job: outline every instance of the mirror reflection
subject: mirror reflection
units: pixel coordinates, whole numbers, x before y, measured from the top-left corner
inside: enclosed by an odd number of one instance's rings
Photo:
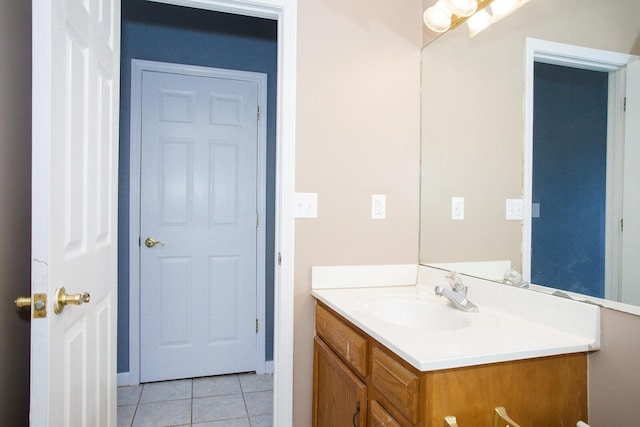
[[[547,123],[550,128],[536,133],[544,136],[548,147],[535,148],[533,110],[543,104],[527,108],[526,38],[531,38],[634,55],[640,54],[640,3],[636,0],[594,1],[532,0],[512,15],[471,39],[463,29],[449,31],[423,49],[421,226],[420,255],[422,264],[438,265],[452,263],[460,270],[471,267],[470,274],[501,281],[506,268],[522,273],[522,281],[640,305],[640,287],[630,283],[640,282],[629,261],[640,257],[638,243],[627,243],[613,232],[624,215],[624,234],[634,232],[633,218],[625,216],[623,209],[638,203],[630,190],[640,178],[627,177],[630,167],[623,168],[627,154],[637,150],[638,141],[612,155],[607,147],[612,140],[624,140],[625,119],[616,127],[606,111],[618,95],[623,103],[625,86],[615,82],[616,77],[626,81],[626,68],[622,73],[601,71],[599,102],[605,97],[605,123],[595,131],[586,129],[587,124],[560,119],[564,129],[557,123]],[[549,71],[563,68],[545,58],[537,59],[538,75],[552,80],[550,94],[561,98],[544,101],[561,110],[558,100],[568,101],[572,89],[561,82],[569,78],[574,87],[582,77],[548,76]],[[566,212],[558,223],[541,227],[541,220],[555,217],[554,209]],[[598,142],[586,149],[584,135],[600,132]],[[548,193],[562,187],[569,193],[548,197]],[[538,123],[547,114],[557,121],[557,112],[538,113]],[[581,166],[593,164],[596,172],[582,173]],[[570,177],[574,177],[575,185],[559,185]],[[463,198],[463,204],[452,205],[452,198]],[[571,154],[568,147],[577,144],[579,149]],[[575,136],[577,142],[569,143],[567,135]],[[569,101],[584,108],[584,101]],[[533,99],[546,99],[538,93]],[[612,177],[612,171],[625,171]],[[462,219],[452,219],[453,212]],[[584,111],[572,116],[584,116]]]

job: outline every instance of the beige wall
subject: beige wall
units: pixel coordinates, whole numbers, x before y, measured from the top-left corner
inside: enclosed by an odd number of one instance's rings
[[[602,349],[591,354],[589,358],[589,396],[590,426],[595,427],[628,426],[638,425],[638,406],[640,402],[640,317],[608,309],[602,309]]]
[[[529,37],[628,53],[639,52],[640,4],[637,0],[617,0],[610,2],[595,0],[534,0],[512,15],[492,26],[473,38],[469,38],[466,25],[444,35],[423,50],[423,152],[422,201],[421,260],[429,262],[472,261],[510,259],[516,269],[521,270],[521,226],[519,221],[505,221],[505,198],[522,198],[524,42]],[[452,196],[465,196],[465,221],[450,221],[450,200]]]
[[[310,267],[317,265],[415,263],[418,259],[420,58],[421,37],[420,0],[389,1],[385,0],[306,0],[298,2],[298,80],[296,192],[318,192],[318,219],[298,219],[296,223],[295,282],[294,425],[300,427],[311,425],[312,369],[312,350],[314,302],[310,295]],[[371,220],[371,194],[387,194],[387,220]]]
[[[31,26],[30,22],[31,2],[22,0],[2,0],[0,4],[0,94],[0,359],[0,424],[10,426],[27,426],[29,405],[29,311],[19,313],[12,302],[18,295],[30,295],[30,165],[31,143],[30,138],[31,98],[31,56],[30,52]]]

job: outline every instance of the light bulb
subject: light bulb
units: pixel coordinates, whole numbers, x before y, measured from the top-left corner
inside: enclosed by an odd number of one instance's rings
[[[466,21],[469,29],[469,33],[470,37],[472,37],[486,28],[492,23],[492,18],[487,11],[483,9],[475,14]]]
[[[451,22],[451,12],[443,1],[444,0],[439,0],[435,5],[429,8],[424,12],[423,19],[428,28],[435,32],[441,33],[446,31],[450,28]]]
[[[491,4],[491,9],[492,15],[494,19],[499,19],[508,15],[513,11],[519,6],[517,0],[494,0]]]
[[[447,6],[451,12],[457,16],[462,17],[467,17],[472,15],[477,9],[477,0],[446,0]]]

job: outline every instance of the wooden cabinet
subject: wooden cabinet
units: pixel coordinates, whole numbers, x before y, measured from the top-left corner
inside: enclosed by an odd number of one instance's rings
[[[335,354],[322,340],[316,337],[314,341],[314,387],[313,426],[366,426],[367,400],[367,387]]]
[[[389,414],[373,399],[370,403],[370,414],[369,418],[371,427],[401,427],[401,425]]]
[[[421,372],[323,304],[318,302],[316,313],[316,336],[314,346],[314,392],[313,427],[367,426],[376,427],[440,427],[448,415],[456,416],[459,426],[492,426],[494,407],[501,406],[507,408],[509,415],[522,426],[570,426],[581,420],[587,420],[587,355],[583,353],[538,358],[427,372]]]

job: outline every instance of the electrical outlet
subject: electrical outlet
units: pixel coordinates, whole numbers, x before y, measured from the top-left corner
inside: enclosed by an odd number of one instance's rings
[[[451,219],[454,220],[463,220],[464,218],[464,197],[452,197],[452,208]]]
[[[372,195],[372,219],[385,219],[386,215],[386,195]]]

